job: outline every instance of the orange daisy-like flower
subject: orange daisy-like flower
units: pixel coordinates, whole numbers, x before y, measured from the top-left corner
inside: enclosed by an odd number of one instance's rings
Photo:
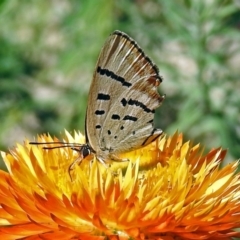
[[[202,156],[199,145],[192,146],[190,142],[183,143],[181,134],[176,134],[170,138],[165,136],[148,146],[121,156],[130,160],[129,162],[114,163],[109,167],[104,166],[91,156],[73,169],[69,177],[68,170],[71,163],[78,157],[78,153],[68,148],[62,148],[50,150],[43,149],[42,146],[33,146],[26,142],[23,146],[19,145],[8,153],[1,153],[10,173],[0,171],[0,233],[1,239],[156,239],[230,239],[234,236],[240,236],[236,229],[240,227],[240,183],[239,176],[236,172],[238,162],[230,164],[221,169],[219,167],[224,158],[226,151],[219,148],[211,151],[206,155]],[[79,133],[75,133],[74,138],[66,131],[64,141],[69,142],[84,143],[84,137]],[[46,142],[59,141],[47,135],[43,135],[38,138],[38,142]]]

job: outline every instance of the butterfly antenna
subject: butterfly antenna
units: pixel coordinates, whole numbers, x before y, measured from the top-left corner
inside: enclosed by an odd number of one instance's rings
[[[46,143],[42,142],[29,142],[30,145],[44,145],[57,144],[60,146],[47,147],[43,147],[43,149],[47,149],[52,150],[50,149],[65,148],[71,148],[73,149],[74,147],[74,150],[77,149],[83,145],[84,144],[73,143],[57,142],[44,142]]]

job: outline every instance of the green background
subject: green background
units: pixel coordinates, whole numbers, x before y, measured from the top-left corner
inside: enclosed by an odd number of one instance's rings
[[[88,92],[97,58],[101,48],[109,34],[116,29],[124,31],[138,42],[148,56],[157,64],[164,79],[160,87],[160,93],[167,96],[163,104],[157,111],[155,118],[155,125],[169,134],[173,134],[177,130],[184,133],[184,139],[203,144],[205,151],[218,146],[229,149],[226,162],[240,158],[240,31],[240,1],[206,0],[199,1],[193,0],[139,0],[133,1],[87,0],[83,1],[71,0],[54,0],[44,1],[23,0],[19,1],[11,0],[2,0],[0,4],[0,149],[6,151],[18,142],[23,143],[25,138],[34,140],[35,135],[48,132],[59,137],[63,131],[84,130],[84,121]]]

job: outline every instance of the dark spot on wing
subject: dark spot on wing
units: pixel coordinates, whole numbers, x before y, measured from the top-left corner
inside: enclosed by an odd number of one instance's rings
[[[106,112],[103,110],[96,110],[95,113],[97,115],[102,115]]]
[[[110,100],[110,95],[102,93],[98,93],[97,100]]]
[[[147,122],[148,123],[153,123],[153,119]]]
[[[116,114],[113,114],[111,118],[114,120],[120,120],[120,116]]]
[[[129,105],[134,106],[134,105],[143,109],[145,112],[149,113],[153,113],[156,111],[149,109],[151,108],[149,108],[143,103],[137,100],[135,100],[131,99],[127,100],[124,98],[122,98],[121,102],[124,107],[128,104]]]
[[[124,97],[121,101],[122,105],[125,107],[127,104],[128,103],[126,99]]]
[[[135,117],[129,115],[125,115],[127,116],[124,116],[123,120],[137,121],[137,119],[139,118]]]
[[[97,73],[99,73],[101,75],[105,75],[113,80],[120,82],[122,85],[123,86],[129,87],[133,85],[132,84],[128,82],[122,77],[117,75],[113,72],[107,69],[104,69],[99,66],[97,68]]]

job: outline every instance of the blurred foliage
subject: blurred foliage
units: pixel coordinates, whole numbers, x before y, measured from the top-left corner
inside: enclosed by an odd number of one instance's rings
[[[60,0],[41,1],[25,0],[20,1],[6,0],[0,2],[0,144],[0,148],[4,150],[19,141],[23,141],[26,136],[31,139],[38,133],[49,132],[58,136],[64,128],[70,130],[79,129],[84,131],[84,122],[88,91],[98,54],[106,38],[113,30],[118,29],[127,33],[134,38],[159,67],[164,80],[159,90],[168,96],[156,115],[156,125],[168,133],[173,133],[177,130],[184,132],[185,138],[194,139],[196,143],[201,142],[205,145],[207,150],[213,147],[221,146],[229,149],[229,161],[240,157],[240,152],[240,70],[239,66],[240,58],[240,35],[239,31],[240,21],[240,6],[238,1],[209,0],[181,0],[177,1],[153,0],[121,0],[117,1],[103,0],[96,1]]]

